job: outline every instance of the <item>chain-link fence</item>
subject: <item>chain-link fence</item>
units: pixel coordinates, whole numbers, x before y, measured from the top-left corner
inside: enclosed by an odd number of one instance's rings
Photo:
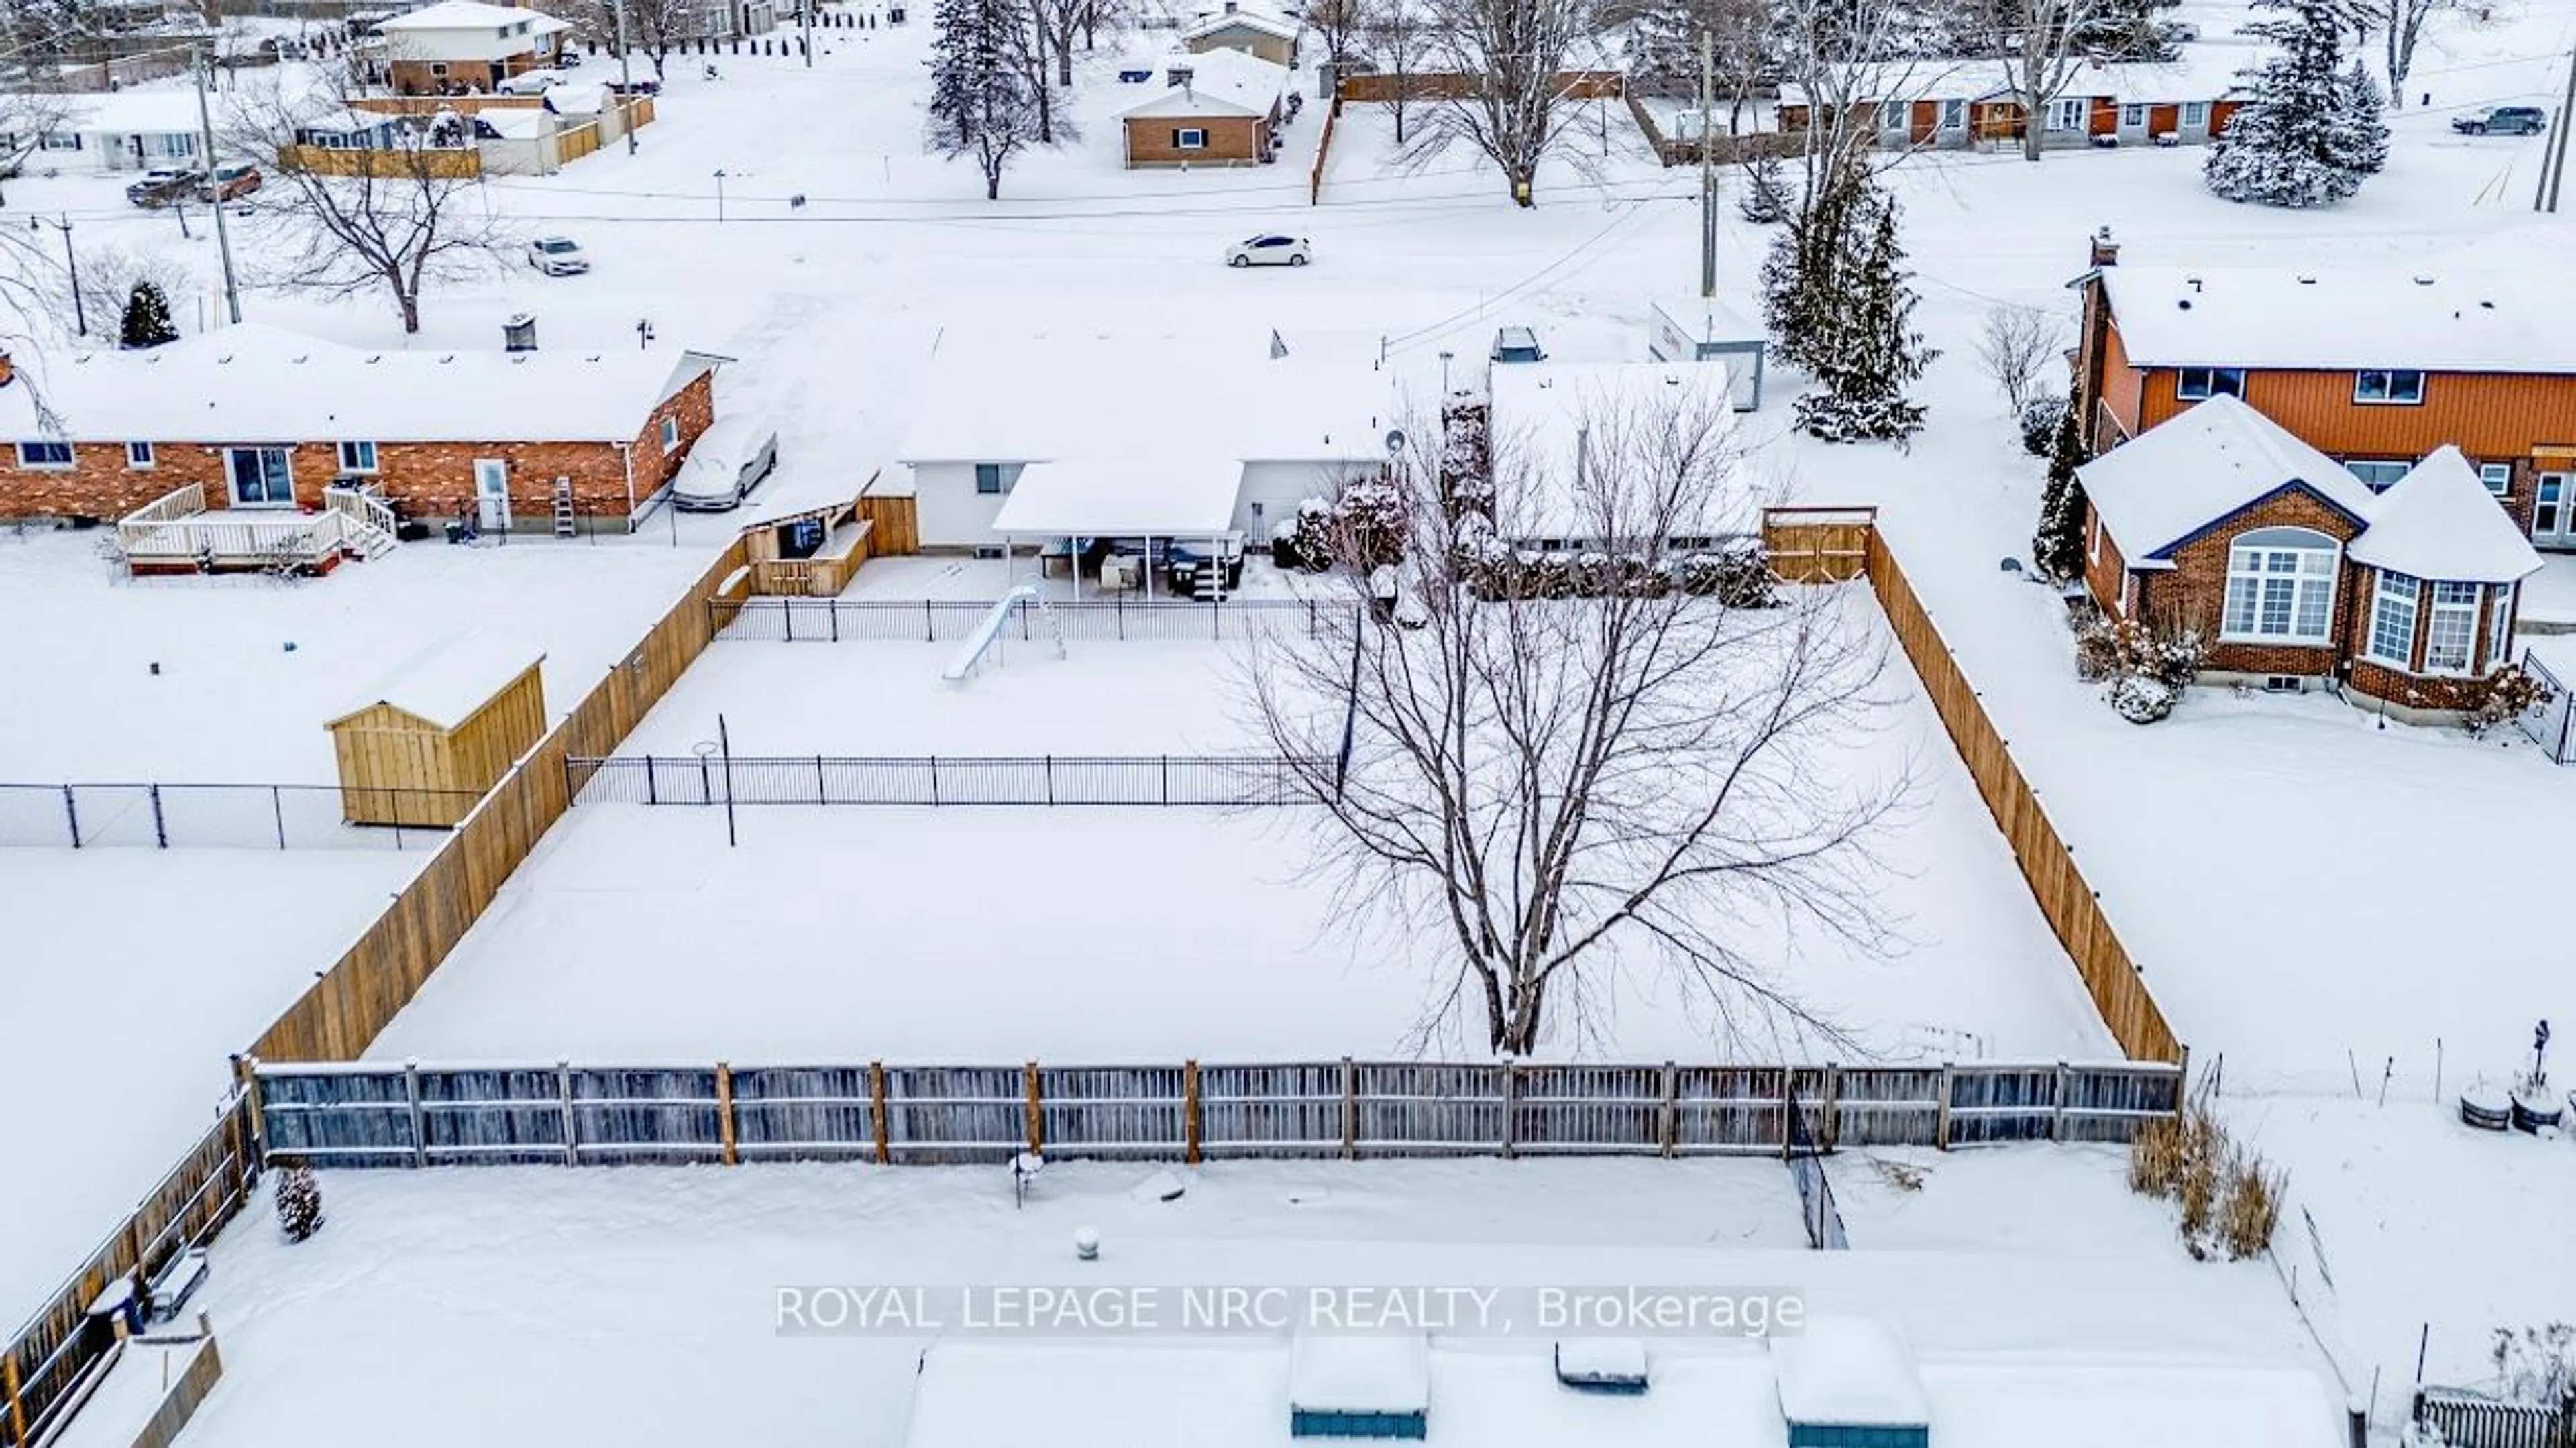
[[[436,849],[451,829],[423,824],[383,825],[356,823],[352,820],[463,818],[480,796],[464,791],[404,790],[292,784],[0,783],[0,847],[297,849],[302,848]]]

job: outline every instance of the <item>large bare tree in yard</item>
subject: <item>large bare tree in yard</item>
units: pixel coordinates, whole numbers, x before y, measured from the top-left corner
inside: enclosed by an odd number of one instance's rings
[[[1778,942],[1812,928],[1877,951],[1889,938],[1873,899],[1875,834],[1906,793],[1906,780],[1837,766],[1874,715],[1883,648],[1823,593],[1776,599],[1759,557],[1709,550],[1713,518],[1755,516],[1720,401],[1593,409],[1563,457],[1496,440],[1491,489],[1443,485],[1436,447],[1397,465],[1332,544],[1354,606],[1325,612],[1317,632],[1278,631],[1252,645],[1250,699],[1266,743],[1294,761],[1298,792],[1320,808],[1316,870],[1340,884],[1358,930],[1408,942],[1436,974],[1421,1039],[1476,1032],[1498,1053],[1597,1040],[1615,1001],[1660,981],[1735,1041],[1834,1028],[1778,961]],[[1544,535],[1588,539],[1585,552],[1520,553],[1507,541]]]
[[[1389,106],[1397,145],[1406,145],[1410,79],[1420,71],[1427,35],[1423,0],[1373,0],[1364,31],[1364,45],[1369,56],[1380,72],[1391,78],[1393,85]]]
[[[1490,158],[1502,172],[1513,198],[1523,206],[1535,205],[1534,182],[1540,164],[1586,114],[1564,85],[1569,56],[1591,35],[1592,0],[1426,0],[1430,23],[1426,51],[1433,68],[1465,77],[1465,94],[1438,101],[1414,148],[1423,156],[1463,142]]]
[[[2020,106],[2024,119],[2022,145],[2024,159],[2035,162],[2043,159],[2048,109],[2092,58],[2081,39],[2110,14],[2120,0],[1955,0],[1959,7],[1955,22],[1966,44],[1999,60],[2005,87]]]
[[[2405,89],[2420,38],[2428,22],[2437,14],[2458,14],[2473,10],[2464,0],[2349,0],[2349,12],[2354,25],[2366,40],[2375,35],[2380,42],[2391,109],[2402,109],[2405,103]]]
[[[307,93],[266,85],[233,97],[230,153],[276,158],[268,183],[238,204],[253,215],[256,237],[254,275],[267,286],[328,296],[353,296],[376,291],[392,301],[407,333],[419,331],[421,300],[428,285],[483,270],[497,262],[505,241],[476,193],[467,150],[429,144],[439,126],[427,126],[396,147],[366,151],[321,151],[299,146],[299,132],[316,122],[346,114],[348,92],[344,76],[328,89]]]

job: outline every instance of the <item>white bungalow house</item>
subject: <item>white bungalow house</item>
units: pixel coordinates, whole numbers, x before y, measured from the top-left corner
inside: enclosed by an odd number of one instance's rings
[[[950,340],[936,358],[897,458],[911,473],[922,548],[997,557],[1034,548],[1062,552],[1069,540],[1207,538],[1234,533],[1258,548],[1306,497],[1330,497],[1345,479],[1380,468],[1388,454],[1395,402],[1387,377],[1355,350],[1244,337],[1136,335]]]
[[[27,163],[29,169],[81,170],[109,173],[196,164],[201,148],[202,123],[193,89],[157,87],[45,97],[40,113],[61,116],[33,140],[35,153]],[[16,144],[0,145],[0,151],[15,151]]]

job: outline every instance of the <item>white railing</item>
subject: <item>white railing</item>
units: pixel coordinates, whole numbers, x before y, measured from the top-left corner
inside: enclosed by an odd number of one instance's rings
[[[334,486],[324,491],[324,504],[326,511],[345,516],[354,522],[363,523],[393,534],[398,526],[394,511],[371,486]]]
[[[206,510],[202,485],[192,484],[176,489],[120,520],[117,531],[118,548],[128,556],[186,556],[193,553],[183,529],[171,526]]]
[[[350,539],[347,515],[332,510],[314,514],[283,514],[273,519],[229,517],[214,520],[200,519],[177,525],[194,536],[194,553],[222,562],[292,561],[302,563],[325,557],[347,545]]]

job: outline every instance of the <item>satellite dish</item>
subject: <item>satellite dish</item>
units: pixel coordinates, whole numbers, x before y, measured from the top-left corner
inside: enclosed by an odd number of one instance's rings
[[[1406,434],[1399,428],[1389,428],[1384,437],[1384,443],[1387,453],[1392,456],[1401,452],[1407,441]]]

